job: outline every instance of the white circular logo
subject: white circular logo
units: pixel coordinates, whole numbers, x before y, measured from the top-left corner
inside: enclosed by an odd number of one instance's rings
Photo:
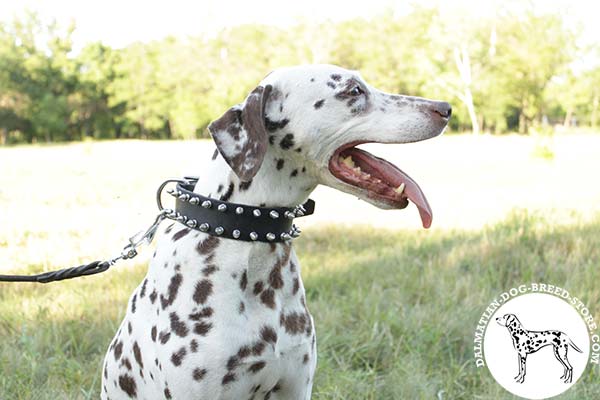
[[[549,294],[539,293],[529,293],[512,298],[497,309],[490,318],[483,340],[483,354],[489,370],[497,382],[514,395],[529,399],[544,399],[559,395],[575,384],[585,370],[590,353],[590,338],[586,324],[575,308],[563,299]]]

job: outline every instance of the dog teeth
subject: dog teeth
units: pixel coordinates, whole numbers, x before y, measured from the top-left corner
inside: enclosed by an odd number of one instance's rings
[[[348,168],[353,169],[355,166],[354,162],[351,156],[344,158],[340,156],[339,158],[339,162],[342,164],[346,165]]]
[[[394,190],[397,194],[401,195],[403,192],[405,188],[405,183],[403,183],[395,189]]]

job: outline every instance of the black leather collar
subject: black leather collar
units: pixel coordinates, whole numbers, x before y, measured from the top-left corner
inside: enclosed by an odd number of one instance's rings
[[[192,228],[214,236],[244,241],[275,242],[281,242],[290,240],[299,236],[300,231],[293,223],[294,218],[310,215],[314,213],[315,202],[310,199],[303,204],[293,208],[285,207],[259,207],[222,201],[204,196],[193,192],[195,186],[199,178],[195,177],[186,177],[182,180],[177,180],[177,185],[175,189],[169,189],[168,193],[176,198],[175,211],[167,217],[177,220]],[[169,180],[162,184],[158,191],[159,206],[162,210],[160,195],[165,185],[174,180]]]

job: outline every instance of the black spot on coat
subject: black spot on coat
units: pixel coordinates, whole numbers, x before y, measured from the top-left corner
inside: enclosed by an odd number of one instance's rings
[[[181,347],[178,351],[174,352],[171,357],[171,362],[176,366],[180,366],[182,363],[187,353],[187,351],[185,347]]]
[[[241,191],[245,191],[246,190],[250,187],[252,183],[252,179],[248,180],[250,181],[244,181],[240,182],[239,186],[239,190]]]
[[[220,200],[223,201],[228,201],[229,199],[233,193],[234,189],[234,184],[232,183],[230,183],[228,187],[228,190],[221,196]]]
[[[137,389],[135,381],[130,375],[129,375],[124,374],[119,376],[119,385],[122,390],[128,395],[133,398],[135,398],[137,393]]]
[[[280,142],[280,147],[285,150],[287,150],[293,147],[295,143],[294,140],[294,136],[291,134],[286,134],[282,140]]]
[[[283,119],[279,121],[271,121],[268,117],[267,119],[266,117],[265,122],[266,127],[269,132],[274,132],[278,130],[282,129],[289,123],[289,119]]]
[[[164,309],[169,306],[172,305],[177,295],[182,282],[183,278],[182,274],[177,273],[172,276],[169,284],[167,297],[161,294],[160,296],[161,304],[162,308]]]

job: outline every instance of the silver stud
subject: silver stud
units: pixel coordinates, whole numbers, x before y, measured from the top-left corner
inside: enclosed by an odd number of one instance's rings
[[[269,214],[271,218],[275,219],[279,218],[279,213],[277,211],[273,210],[272,209]]]
[[[233,238],[238,239],[240,236],[240,231],[236,229],[232,233]]]
[[[302,210],[298,209],[295,210],[295,215],[298,217],[300,217],[304,216],[304,212]]]
[[[224,228],[220,226],[219,226],[215,228],[215,233],[218,235],[220,235],[224,233]]]
[[[292,237],[295,238],[299,237],[301,232],[301,230],[295,225],[293,225],[291,231],[289,232]]]
[[[206,209],[211,208],[212,204],[209,200],[206,200],[202,202],[202,207],[206,208],[208,208]]]
[[[210,225],[207,223],[202,223],[199,227],[200,230],[204,232],[206,232],[210,229]]]
[[[181,194],[178,198],[183,201],[187,201],[188,200],[190,196],[187,194]]]
[[[256,217],[260,217],[261,215],[261,211],[257,209],[253,210],[253,215]]]
[[[216,208],[221,212],[225,212],[227,210],[227,206],[225,204],[221,204]]]
[[[195,228],[197,225],[197,221],[195,220],[189,220],[186,224],[187,226],[191,228]]]
[[[175,197],[178,197],[180,194],[181,193],[177,190],[176,189],[168,191],[169,194]]]
[[[269,232],[269,233],[266,234],[266,238],[270,241],[271,241],[275,240],[276,236],[275,234]]]
[[[286,218],[291,219],[295,218],[295,214],[294,213],[290,211],[286,211],[284,214]]]
[[[183,215],[179,214],[176,219],[180,222],[184,222],[184,224],[187,220],[187,217]]]
[[[288,233],[285,232],[280,235],[280,236],[282,240],[287,241],[292,239],[291,235]]]
[[[251,232],[249,236],[250,236],[251,240],[256,241],[258,238],[258,234],[255,232]]]
[[[195,205],[199,204],[200,200],[199,198],[195,197],[194,197],[189,200],[190,204]]]
[[[237,215],[238,214],[239,215],[243,214],[244,210],[242,207],[237,207],[235,211]]]

